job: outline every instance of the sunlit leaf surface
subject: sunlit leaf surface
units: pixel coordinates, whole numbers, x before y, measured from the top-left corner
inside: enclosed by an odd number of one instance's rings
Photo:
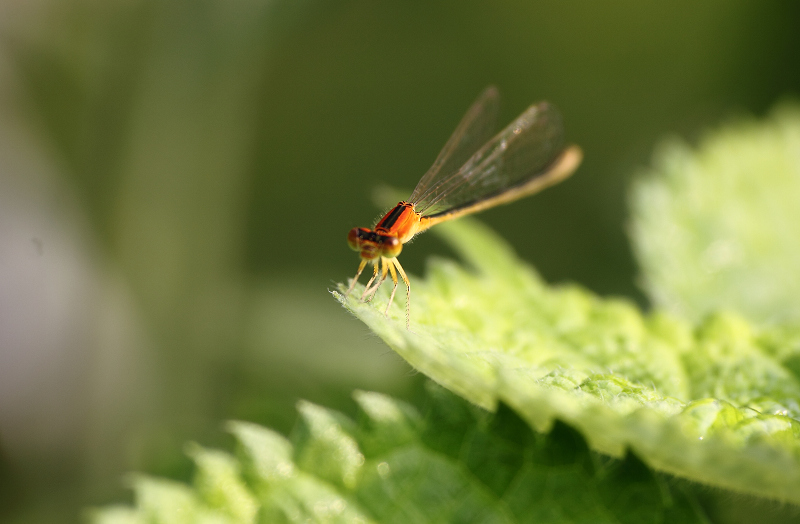
[[[733,313],[719,313],[697,325],[662,313],[644,314],[626,300],[602,299],[575,285],[549,287],[494,234],[474,221],[461,221],[442,225],[440,230],[468,265],[439,260],[430,263],[426,279],[412,279],[411,332],[405,328],[403,303],[393,305],[388,319],[381,314],[388,297],[388,288],[370,304],[359,301],[357,291],[348,298],[336,296],[416,369],[477,405],[493,411],[500,402],[509,405],[536,430],[547,433],[557,418],[579,430],[592,449],[618,458],[631,449],[650,467],[714,486],[800,504],[800,383],[790,364],[800,358],[800,347],[792,330],[760,330]]]

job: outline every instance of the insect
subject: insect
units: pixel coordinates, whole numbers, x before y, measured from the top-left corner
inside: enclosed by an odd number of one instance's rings
[[[389,275],[394,284],[385,312],[387,316],[397,290],[399,273],[407,288],[406,327],[410,329],[410,282],[397,258],[406,242],[436,224],[474,213],[533,194],[570,176],[583,159],[580,147],[564,144],[562,121],[558,112],[549,102],[542,102],[531,106],[492,139],[499,103],[499,95],[496,87],[489,87],[480,95],[467,112],[431,167],[419,182],[408,200],[399,202],[372,228],[352,228],[347,235],[350,248],[360,253],[361,262],[347,292],[351,293],[367,264],[372,263],[375,269],[360,299],[370,301]]]

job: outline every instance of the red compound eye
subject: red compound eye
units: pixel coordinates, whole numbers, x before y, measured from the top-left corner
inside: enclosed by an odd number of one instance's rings
[[[347,239],[349,245],[352,250],[359,251],[359,228],[354,228],[349,231]]]
[[[399,255],[402,249],[402,244],[398,238],[394,236],[383,236],[382,239],[383,256],[389,258],[393,258]]]

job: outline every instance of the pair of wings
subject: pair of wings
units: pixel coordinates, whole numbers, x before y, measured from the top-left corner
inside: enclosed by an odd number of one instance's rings
[[[558,111],[546,101],[530,107],[508,126],[492,138],[499,108],[499,93],[495,87],[489,87],[474,102],[450,138],[432,166],[419,182],[409,200],[420,215],[431,216],[461,208],[499,194],[510,188],[525,184],[540,176],[546,176],[549,168],[564,150],[563,125]]]

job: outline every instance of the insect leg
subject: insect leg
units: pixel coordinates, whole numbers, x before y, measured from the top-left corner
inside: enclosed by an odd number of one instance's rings
[[[385,258],[381,258],[381,262],[382,266],[381,271],[381,275],[378,281],[372,287],[365,290],[364,295],[361,296],[363,300],[365,295],[367,302],[371,301],[374,297],[377,291],[381,285],[387,277],[388,273],[388,264]]]
[[[370,279],[366,285],[363,293],[361,297],[363,301],[368,292],[368,290],[375,279],[378,275],[378,264],[374,262],[373,266],[374,270],[373,275]]]
[[[405,272],[396,257],[392,261],[407,287],[406,315],[406,321],[407,329],[410,330],[410,282]]]
[[[358,279],[366,265],[367,261],[363,259],[359,265],[357,273],[353,279],[347,291],[345,296],[347,296],[351,293],[355,286],[358,280]]]
[[[394,285],[388,303],[384,312],[385,316],[389,317],[388,316],[389,309],[393,301],[398,284],[397,273],[395,269],[394,262],[397,259],[391,259],[391,263],[387,263],[388,268]]]

